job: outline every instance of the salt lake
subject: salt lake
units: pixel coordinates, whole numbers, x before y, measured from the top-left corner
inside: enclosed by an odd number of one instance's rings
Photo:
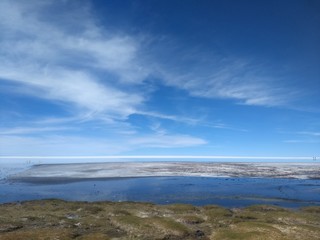
[[[0,184],[0,203],[40,199],[56,198],[60,199],[76,201],[134,201],[151,202],[159,204],[182,203],[188,203],[196,205],[200,205],[215,204],[227,207],[242,207],[254,204],[271,204],[286,207],[294,208],[313,205],[320,205],[320,180],[300,179],[281,179],[259,178],[226,178],[196,177],[143,177],[139,178],[134,178],[87,180],[74,182],[44,183],[39,182],[35,183],[30,183],[3,181]]]
[[[312,176],[319,176],[319,164],[310,163],[296,164],[252,164],[248,165],[240,164],[213,163],[209,164],[187,163],[175,165],[170,164],[141,164],[113,163],[90,165],[50,165],[43,165],[31,164],[23,166],[11,164],[2,164],[2,177],[0,181],[0,203],[5,203],[30,200],[55,198],[73,201],[128,201],[151,202],[159,204],[182,203],[187,203],[195,205],[202,205],[215,204],[229,208],[236,207],[243,207],[254,204],[269,204],[292,208],[296,208],[305,206],[320,205],[320,179]],[[250,176],[254,171],[262,174],[248,177],[244,169],[251,170]],[[217,169],[224,169],[222,173],[230,176],[217,176]],[[129,177],[111,177],[121,172]],[[112,165],[117,171],[108,172]],[[22,176],[22,178],[10,178],[10,176]],[[145,176],[153,171],[155,175]],[[160,172],[166,176],[156,176]],[[267,173],[266,177],[258,177]],[[269,177],[273,174],[278,177]],[[296,172],[298,178],[294,178]],[[185,176],[179,176],[182,172]],[[197,176],[189,175],[187,174],[196,174]],[[69,177],[64,179],[64,175]],[[119,170],[120,165],[123,169]],[[211,175],[209,177],[203,174]],[[51,178],[43,177],[45,175]],[[172,176],[169,174],[177,174]],[[89,178],[86,176],[94,176]]]

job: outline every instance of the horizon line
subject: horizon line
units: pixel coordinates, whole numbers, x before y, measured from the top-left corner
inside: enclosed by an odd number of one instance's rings
[[[105,156],[101,155],[99,156],[0,156],[0,159],[32,159],[30,158],[37,159],[261,159],[270,160],[274,159],[283,160],[312,160],[320,159],[320,157],[316,156],[299,156],[301,157],[293,156],[240,156],[218,155],[162,155],[117,155],[113,156],[109,155]]]

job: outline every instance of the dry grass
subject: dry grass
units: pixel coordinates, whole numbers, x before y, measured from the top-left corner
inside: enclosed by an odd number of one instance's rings
[[[293,211],[272,206],[252,206],[247,208],[230,210],[215,205],[196,207],[191,205],[177,204],[163,206],[146,203],[122,202],[124,203],[104,202],[89,203],[85,202],[70,202],[54,200],[33,201],[20,203],[4,204],[0,205],[0,240],[10,239],[14,240],[25,239],[50,239],[54,240],[61,239],[77,239],[81,240],[88,239],[142,239],[201,239],[205,240],[214,239],[276,239],[320,239],[320,207],[310,207],[304,208],[299,211]]]

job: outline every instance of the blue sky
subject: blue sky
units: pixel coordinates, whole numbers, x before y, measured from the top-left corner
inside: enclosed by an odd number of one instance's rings
[[[198,1],[191,0],[151,1],[136,0],[128,1],[79,1],[51,0],[43,1],[1,0],[0,5],[0,96],[1,102],[0,155],[5,156],[39,155],[43,156],[100,155],[225,155],[248,156],[311,156],[320,154],[320,2],[313,0],[256,1],[252,0]]]

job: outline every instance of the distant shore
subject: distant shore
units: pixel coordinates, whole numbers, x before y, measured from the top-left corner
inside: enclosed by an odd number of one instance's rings
[[[227,163],[212,163],[190,162],[115,162],[113,163],[109,162],[107,163],[82,163],[60,164],[41,164],[32,166],[31,168],[13,175],[9,176],[9,180],[16,181],[26,181],[30,182],[48,181],[52,182],[57,181],[80,181],[88,179],[101,179],[147,177],[189,176],[200,177],[242,177],[265,178],[281,178],[304,179],[320,179],[320,164],[316,163]]]

